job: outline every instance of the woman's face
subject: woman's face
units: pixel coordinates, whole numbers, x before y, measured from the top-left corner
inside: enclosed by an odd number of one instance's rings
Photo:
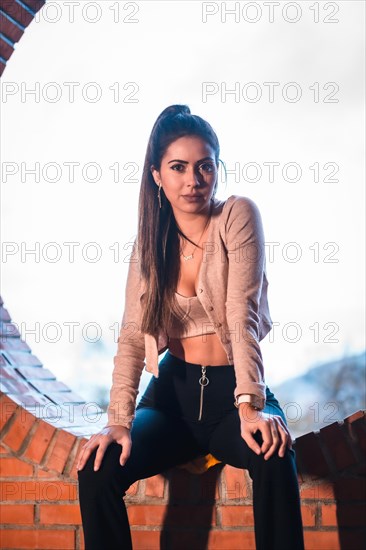
[[[156,185],[160,182],[166,196],[175,212],[179,211],[196,213],[198,212],[207,213],[218,176],[218,169],[215,159],[215,153],[213,149],[208,143],[198,136],[184,136],[172,142],[163,155],[159,172],[152,167],[152,172]]]

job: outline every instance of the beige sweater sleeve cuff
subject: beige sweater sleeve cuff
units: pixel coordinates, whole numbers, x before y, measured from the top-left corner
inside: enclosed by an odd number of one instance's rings
[[[238,395],[235,401],[235,405],[238,407],[240,403],[245,402],[246,402],[250,403],[252,407],[261,410],[263,409],[265,405],[264,400],[255,395],[251,394],[242,394]]]

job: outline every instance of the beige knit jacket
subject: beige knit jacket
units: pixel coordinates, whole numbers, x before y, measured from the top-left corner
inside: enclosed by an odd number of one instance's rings
[[[273,327],[268,305],[264,232],[260,212],[254,201],[248,197],[233,195],[225,200],[214,199],[214,206],[203,249],[203,256],[197,279],[197,295],[216,331],[226,352],[229,364],[234,365],[236,382],[233,399],[242,394],[256,395],[256,403],[261,410],[265,405],[266,389],[262,356],[259,343]],[[135,239],[129,267],[125,292],[125,306],[118,341],[117,352],[114,359],[113,381],[108,409],[108,425],[123,425],[130,429],[135,415],[135,409],[140,379],[143,368],[155,376],[159,376],[159,355],[168,349],[169,339],[164,329],[153,335],[140,332],[140,322],[142,309],[141,300],[148,288],[140,275],[138,252]]]

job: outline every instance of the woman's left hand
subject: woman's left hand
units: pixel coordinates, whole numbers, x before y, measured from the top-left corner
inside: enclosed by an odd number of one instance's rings
[[[278,454],[281,458],[285,455],[286,446],[292,448],[292,439],[289,431],[281,416],[272,414],[268,414],[261,411],[254,410],[248,403],[239,403],[239,413],[241,425],[241,435],[251,449],[257,454],[264,453],[264,459],[268,460],[279,446]],[[261,432],[263,441],[261,447],[252,436],[259,430]]]

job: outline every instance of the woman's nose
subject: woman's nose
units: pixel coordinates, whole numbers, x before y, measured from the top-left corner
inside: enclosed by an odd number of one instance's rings
[[[203,179],[199,171],[194,169],[191,169],[187,171],[187,183],[193,186],[200,185],[202,184],[203,180]]]

